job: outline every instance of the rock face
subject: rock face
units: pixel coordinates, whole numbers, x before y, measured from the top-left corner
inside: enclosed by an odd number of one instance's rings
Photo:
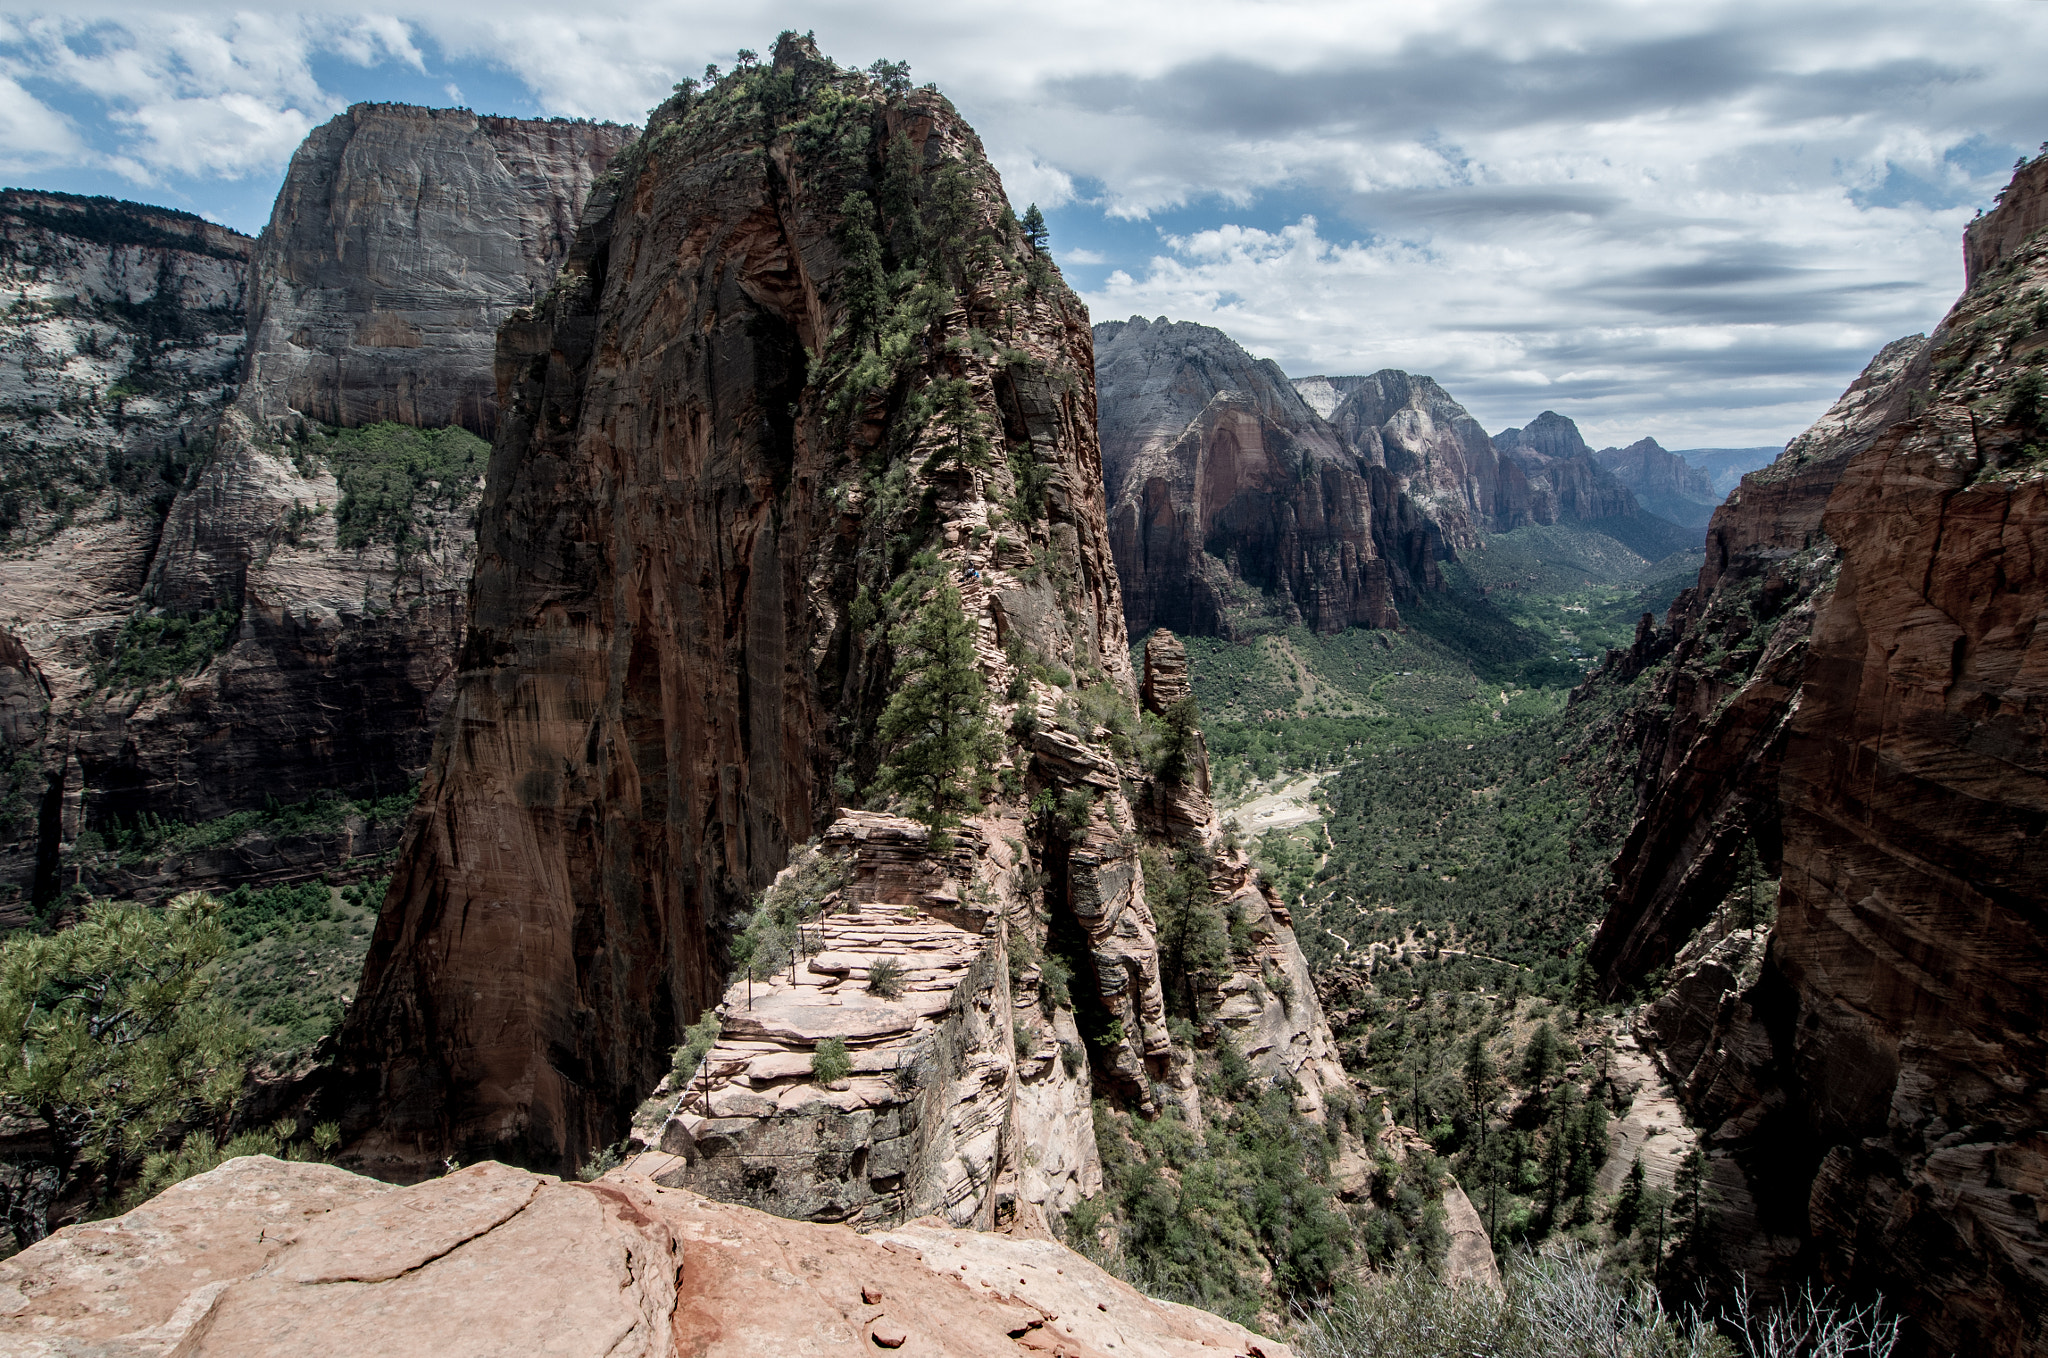
[[[14,301],[0,327],[0,626],[11,635],[0,656],[6,714],[0,734],[0,926],[26,920],[40,862],[49,888],[56,882],[58,822],[43,811],[61,793],[68,750],[47,713],[68,709],[93,687],[93,669],[142,592],[164,510],[208,445],[210,427],[232,395],[242,356],[243,306],[251,241],[186,214],[100,199],[12,190],[0,195],[0,272]]]
[[[496,331],[507,316],[549,286],[569,246],[593,182],[635,129],[608,124],[481,117],[461,109],[432,109],[396,104],[358,104],[312,132],[296,153],[257,252],[250,310],[250,385],[258,424],[303,417],[349,428],[386,421],[424,428],[459,425],[489,438],[498,419],[492,361]]]
[[[1138,635],[1157,625],[1201,635],[1233,635],[1232,616],[1264,611],[1329,632],[1353,625],[1388,626],[1397,620],[1399,599],[1435,585],[1436,537],[1385,469],[1363,460],[1299,395],[1274,363],[1255,360],[1226,335],[1211,327],[1135,317],[1094,327],[1111,542],[1124,592],[1127,628]]]
[[[1502,457],[1479,424],[1433,379],[1385,369],[1367,377],[1303,378],[1296,387],[1323,400],[1335,398],[1326,416],[1364,460],[1388,468],[1404,492],[1437,527],[1446,546],[1453,550],[1471,550],[1488,534],[1509,531],[1534,522],[1534,495],[1526,477],[1515,463]]]
[[[179,1356],[541,1353],[613,1358],[728,1358],[803,1350],[820,1343],[929,1355],[1181,1358],[1286,1358],[1286,1347],[1196,1309],[1149,1299],[1052,1241],[912,1226],[881,1237],[786,1220],[711,1201],[624,1171],[592,1183],[565,1182],[486,1162],[403,1190],[327,1166],[245,1157],[180,1184],[118,1219],[71,1227],[0,1265],[0,1343],[23,1358]]]
[[[1722,498],[1709,475],[1680,456],[1662,448],[1653,438],[1645,438],[1625,448],[1605,448],[1594,454],[1594,461],[1625,487],[1645,510],[1685,527],[1705,527]]]
[[[1507,428],[1494,436],[1494,445],[1527,477],[1531,490],[1531,521],[1543,524],[1607,519],[1633,515],[1641,509],[1634,496],[1595,457],[1572,420],[1546,410],[1523,429]]]
[[[1932,338],[1893,344],[1827,417],[1717,513],[1700,593],[1675,620],[1750,612],[1750,667],[1674,761],[1673,791],[1653,793],[1618,865],[1616,903],[1595,945],[1616,983],[1676,955],[1678,981],[1650,1013],[1664,1060],[1706,1135],[1725,1209],[1717,1241],[1731,1262],[1785,1277],[1807,1269],[1851,1290],[1879,1290],[1910,1318],[1914,1352],[2020,1355],[2048,1346],[2048,1245],[2043,1244],[2043,993],[2040,835],[2048,816],[2037,621],[2048,598],[2048,497],[2039,466],[2038,366],[2048,346],[2030,302],[2048,273],[2048,242],[2037,229],[2045,177],[2035,161],[1970,236],[1972,286]],[[1780,869],[1775,920],[1765,945],[1721,916],[1690,944],[1727,830],[1678,835],[1674,794],[1711,827],[1736,803],[1765,870]]]
[[[1903,415],[1928,378],[1927,340],[1916,336],[1887,345],[1820,421],[1792,443],[1779,463],[1750,475],[1713,516],[1699,584],[1675,600],[1661,628],[1645,623],[1632,650],[1609,657],[1606,677],[1625,681],[1655,666],[1650,695],[1627,714],[1621,747],[1635,752],[1636,814],[1609,892],[1611,907],[1592,945],[1591,961],[1612,976],[1638,976],[1670,963],[1681,946],[1713,916],[1732,884],[1746,844],[1753,846],[1765,871],[1776,877],[1780,853],[1778,780],[1816,608],[1833,582],[1839,557],[1820,520],[1848,461]]]
[[[722,1033],[699,1069],[656,1090],[663,1117],[645,1119],[635,1130],[642,1142],[678,1156],[659,1181],[791,1217],[876,1226],[928,1215],[982,1230],[1023,1219],[1041,1224],[1101,1189],[1087,1072],[1072,1014],[1041,995],[1039,970],[1009,952],[1012,929],[1022,950],[1035,926],[1008,845],[1030,834],[1021,821],[972,821],[951,853],[931,855],[924,826],[892,816],[850,811],[835,821],[819,849],[785,869],[784,881],[809,873],[837,882],[820,903],[823,912],[785,972],[731,986],[721,1007]],[[822,1082],[811,1066],[819,1043],[837,1038],[848,1047],[852,1075],[838,1082]]]
[[[1079,303],[1023,237],[973,133],[936,91],[892,92],[786,35],[772,63],[666,103],[577,239],[561,288],[501,332],[503,403],[458,685],[341,1045],[351,1157],[400,1178],[485,1151],[565,1167],[630,1132],[678,1157],[662,1177],[805,1216],[881,1223],[926,1210],[963,1223],[1060,1211],[1094,1183],[1090,1097],[1199,1111],[1189,1054],[1168,1028],[1135,806],[1157,802],[1132,746],[1079,709],[1129,712],[1137,698],[1101,495],[1090,335]],[[883,794],[878,717],[896,686],[891,628],[912,609],[949,608],[955,588],[1004,741],[979,771],[994,777],[943,845],[910,822],[843,804]],[[1302,1071],[1304,1110],[1320,1111],[1324,1078],[1342,1081],[1303,966],[1291,1005],[1261,989],[1215,1021],[1259,1026],[1266,1069]],[[757,898],[797,931],[777,973],[731,983],[731,945]],[[868,251],[878,245],[888,275],[925,282],[884,298],[889,369],[861,335]],[[723,1032],[699,1071],[669,1071],[681,1026],[715,1007]],[[1209,817],[1189,841],[1233,892],[1249,885],[1243,857],[1218,854]],[[810,1064],[829,1040],[844,1041],[853,1069],[843,1089]],[[1263,948],[1299,959],[1289,929],[1267,909],[1252,930]],[[881,958],[899,966],[897,997],[871,987]],[[1070,987],[1041,987],[1046,957],[1059,956]]]
[[[17,911],[63,887],[116,892],[208,881],[204,862],[152,862],[140,873],[91,847],[105,830],[149,816],[185,822],[331,793],[370,797],[403,791],[419,774],[446,699],[472,554],[479,474],[409,478],[408,532],[345,540],[339,524],[349,498],[331,442],[307,437],[307,420],[465,426],[488,435],[495,420],[490,345],[499,318],[550,282],[592,181],[632,129],[360,105],[317,131],[295,159],[269,228],[255,244],[182,215],[98,201],[24,195],[10,218],[12,262],[53,315],[24,335],[23,379],[62,406],[63,458],[40,433],[27,472],[96,486],[60,523],[26,519],[0,569],[12,629],[43,672],[59,716],[23,754],[37,765],[25,778],[64,814],[15,822],[5,874]],[[305,844],[274,875],[301,879],[373,845]],[[62,338],[72,345],[61,374],[35,355]],[[193,626],[182,652],[151,629]],[[105,473],[55,470],[64,459]]]

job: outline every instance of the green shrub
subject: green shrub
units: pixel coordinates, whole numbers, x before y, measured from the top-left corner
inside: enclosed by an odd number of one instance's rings
[[[95,668],[95,686],[117,691],[145,688],[199,669],[228,646],[240,621],[240,609],[225,607],[187,617],[135,614],[128,619],[115,639],[111,656]]]
[[[813,1078],[820,1084],[829,1085],[846,1079],[852,1074],[852,1062],[844,1040],[829,1037],[819,1042],[814,1051],[811,1062]]]
[[[332,467],[343,493],[335,512],[337,544],[342,550],[359,550],[376,543],[387,543],[404,555],[425,545],[417,530],[421,510],[432,507],[456,508],[474,499],[488,460],[490,443],[462,428],[423,429],[381,422],[360,428],[317,432],[309,447]]]
[[[892,956],[874,958],[870,965],[866,985],[867,991],[881,998],[893,1000],[901,996],[904,988],[904,970]]]
[[[190,892],[163,908],[100,902],[89,905],[79,923],[54,935],[19,932],[0,942],[0,1096],[43,1117],[100,1183],[97,1196],[107,1197],[149,1154],[167,1149],[189,1128],[225,1130],[239,1094],[254,1041],[250,1026],[215,994],[214,964],[228,944],[216,902]]]

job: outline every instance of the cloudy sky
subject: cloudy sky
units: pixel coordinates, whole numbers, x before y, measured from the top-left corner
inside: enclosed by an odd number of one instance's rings
[[[1644,4],[1069,0],[1016,3],[656,3],[415,0],[401,10],[119,4],[71,1],[0,13],[0,180],[171,204],[260,230],[292,149],[308,129],[358,99],[398,99],[522,115],[581,115],[637,122],[677,79],[796,27],[846,65],[899,58],[946,91],[979,128],[1015,200],[1047,209],[1057,256],[1098,319],[1163,315],[1217,325],[1296,375],[1403,368],[1436,376],[1492,430],[1554,408],[1577,419],[1595,446],[1653,435],[1670,447],[1779,443],[1806,426],[1886,340],[1934,325],[1961,287],[1960,229],[2048,135],[2048,2],[1995,0]]]

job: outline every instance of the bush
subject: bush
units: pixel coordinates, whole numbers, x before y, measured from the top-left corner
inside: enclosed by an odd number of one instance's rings
[[[893,1000],[899,997],[904,990],[903,967],[892,957],[878,957],[871,962],[866,983],[867,991],[881,998]]]
[[[1306,1317],[1297,1350],[1306,1358],[1435,1358],[1455,1354],[1485,1355],[1489,1358],[1886,1358],[1896,1342],[1897,1322],[1882,1320],[1877,1307],[1845,1308],[1825,1294],[1805,1293],[1782,1311],[1758,1312],[1740,1292],[1734,1313],[1720,1317],[1736,1340],[1732,1343],[1700,1312],[1670,1313],[1647,1284],[1630,1288],[1603,1278],[1596,1255],[1578,1247],[1552,1255],[1523,1258],[1507,1272],[1503,1293],[1474,1285],[1446,1286],[1422,1269],[1408,1267],[1342,1296],[1325,1311]]]
[[[700,1065],[716,1043],[722,1031],[722,1019],[714,1007],[705,1011],[696,1022],[685,1027],[685,1042],[674,1050],[672,1061],[672,1081],[680,1094],[682,1085],[694,1078]]]
[[[831,1038],[819,1042],[813,1054],[811,1063],[813,1078],[818,1083],[828,1085],[847,1079],[852,1074],[852,1063],[844,1040]]]

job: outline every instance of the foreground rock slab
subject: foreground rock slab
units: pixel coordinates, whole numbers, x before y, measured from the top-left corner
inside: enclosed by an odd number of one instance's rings
[[[241,1157],[172,1189],[120,1218],[68,1228],[0,1266],[0,1352],[25,1358],[217,1358],[226,1355],[611,1355],[687,1355],[691,1358],[880,1349],[904,1355],[1066,1355],[1070,1358],[1287,1358],[1287,1348],[1204,1311],[1150,1299],[1054,1242],[912,1224],[886,1235],[863,1236],[845,1227],[788,1221],[619,1172],[593,1183],[568,1182],[487,1162],[403,1190],[335,1168]]]

